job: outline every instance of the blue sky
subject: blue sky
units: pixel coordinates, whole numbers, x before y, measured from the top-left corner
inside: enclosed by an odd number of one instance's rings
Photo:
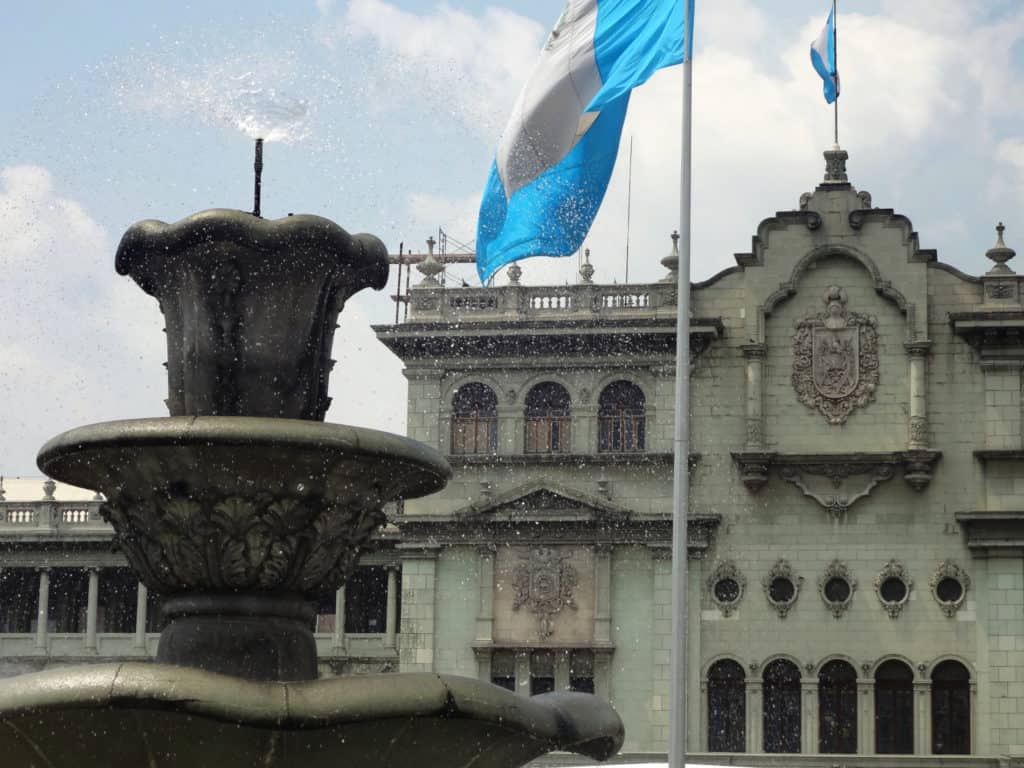
[[[167,3],[114,1],[19,3],[7,9],[0,65],[7,74],[0,112],[0,242],[3,367],[0,375],[1,475],[33,474],[35,449],[50,435],[79,423],[162,413],[162,338],[155,303],[113,272],[113,251],[123,229],[141,218],[176,220],[204,207],[251,207],[252,140],[230,123],[233,90],[258,90],[261,103],[302,101],[308,110],[303,141],[268,144],[265,155],[264,216],[303,212],[328,216],[351,231],[374,231],[395,251],[401,241],[417,249],[440,226],[458,239],[472,240],[476,204],[509,108],[549,27],[562,9],[559,0],[518,0],[514,3],[330,0]],[[926,246],[965,272],[982,272],[996,220],[1006,220],[1008,244],[1024,247],[1024,6],[1011,0],[879,0],[840,3],[841,135],[854,185],[872,192],[874,204],[909,215]],[[731,263],[764,217],[790,207],[821,179],[823,150],[831,143],[831,117],[806,53],[830,6],[820,0],[697,0],[694,149],[694,278],[705,278]],[[677,226],[678,68],[658,75],[634,97],[622,146],[634,141],[631,279],[659,280],[671,230]],[[404,385],[399,366],[366,330],[369,322],[387,322],[393,306],[382,292],[352,301],[335,352],[341,362],[331,385],[336,404],[328,419],[404,430]],[[625,166],[623,155],[589,242],[599,282],[624,279]],[[526,262],[524,282],[561,284],[575,280],[575,259]]]

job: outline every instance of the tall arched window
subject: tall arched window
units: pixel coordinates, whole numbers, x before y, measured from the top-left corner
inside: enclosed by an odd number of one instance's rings
[[[602,392],[599,399],[599,452],[630,452],[643,451],[645,446],[645,398],[643,392],[637,385],[625,380],[618,380],[608,385]]]
[[[483,384],[474,382],[463,385],[455,393],[452,400],[451,437],[451,454],[474,454],[497,453],[497,397],[491,388]]]
[[[555,382],[543,382],[532,387],[526,397],[525,406],[525,453],[565,453],[571,450],[570,410],[571,404],[569,395],[565,388]]]
[[[968,670],[959,662],[950,660],[941,663],[932,671],[932,750],[934,754],[970,754],[970,682]]]
[[[834,660],[823,665],[819,674],[819,752],[824,753],[834,753],[851,754],[857,752],[857,694],[856,671],[849,663],[839,660]]]
[[[799,753],[801,749],[801,681],[800,672],[796,665],[789,661],[778,659],[766,665],[763,674],[763,748],[765,753]]]
[[[709,670],[707,683],[708,707],[708,751],[713,752],[746,752],[745,716],[745,674],[741,665],[734,661],[725,659],[715,663]]]
[[[876,742],[875,746],[877,754],[912,754],[914,749],[913,682],[913,672],[909,666],[900,661],[890,660],[879,666],[875,675],[875,726]]]

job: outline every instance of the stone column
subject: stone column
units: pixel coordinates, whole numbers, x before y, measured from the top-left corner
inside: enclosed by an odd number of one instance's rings
[[[611,566],[612,546],[607,544],[595,546],[595,586],[594,643],[611,645]]]
[[[698,701],[691,704],[690,711],[695,709],[699,710],[699,733],[697,739],[698,747],[696,751],[707,752],[709,748],[708,736],[709,722],[708,690],[707,681],[702,678],[700,688],[700,697]]]
[[[874,686],[874,680],[870,678],[858,678],[857,683],[858,697],[857,720],[857,731],[858,753],[865,755],[875,754],[874,704],[873,696]]]
[[[336,592],[335,601],[335,619],[334,630],[332,640],[332,647],[338,652],[343,653],[345,649],[345,588],[343,584]]]
[[[386,623],[385,627],[386,635],[385,643],[387,647],[393,648],[397,649],[396,639],[397,625],[397,566],[393,565],[388,565],[386,569],[387,575],[386,616]],[[337,627],[337,618],[335,623]]]
[[[139,582],[137,586],[137,609],[134,644],[136,648],[146,649],[146,631],[148,607],[148,589],[143,583]]]
[[[914,753],[920,755],[931,755],[931,681],[927,679],[913,681],[913,685],[915,697],[914,720],[914,736],[915,746]]]
[[[99,568],[89,568],[88,573],[88,591],[85,642],[85,647],[87,651],[95,652],[97,648],[98,593],[99,585]]]
[[[530,696],[531,686],[530,663],[530,652],[525,650],[516,652],[515,661],[515,673],[516,687],[515,692],[524,696]]]
[[[499,404],[497,410],[498,452],[506,454],[522,454],[524,445],[523,424],[522,418],[523,414],[522,406],[519,400],[518,391],[514,388],[508,388],[502,393],[498,392]]]
[[[566,649],[554,650],[554,667],[555,691],[565,691],[569,690],[570,684],[570,651]]]
[[[590,401],[597,396],[584,386],[581,390],[579,403],[573,403],[571,410],[571,449],[573,453],[594,454],[598,453],[598,431],[597,427],[598,407]]]
[[[47,648],[48,632],[49,592],[49,568],[41,568],[39,571],[39,588],[37,608],[37,620],[36,643],[37,647],[43,649]]]
[[[802,754],[815,754],[819,752],[818,715],[818,678],[809,674],[801,679],[802,703],[801,750]]]
[[[908,446],[909,450],[927,449],[929,444],[927,413],[926,361],[930,350],[931,342],[913,342],[904,345],[909,357],[909,405]]]
[[[764,362],[766,355],[766,345],[761,343],[746,344],[741,347],[746,363],[746,396],[745,419],[745,451],[764,451],[765,441],[763,415],[763,376]]]
[[[748,752],[755,754],[763,753],[763,680],[756,674],[758,667],[751,664],[751,675],[747,677],[746,686],[746,702],[747,746]]]

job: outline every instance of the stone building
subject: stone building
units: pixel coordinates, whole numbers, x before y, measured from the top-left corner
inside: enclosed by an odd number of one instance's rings
[[[910,221],[850,186],[843,151],[829,151],[824,181],[794,209],[765,219],[735,266],[692,288],[688,690],[691,751],[748,764],[885,765],[879,755],[902,754],[905,765],[1000,765],[1001,756],[1024,758],[1024,450],[1021,403],[1024,317],[1020,280],[1005,262],[1014,254],[1001,240],[987,254],[995,264],[981,278],[964,275],[921,246]],[[376,328],[379,339],[403,360],[409,384],[408,433],[448,455],[455,475],[446,490],[398,509],[352,583],[319,607],[317,638],[324,674],[389,669],[454,673],[487,679],[527,695],[555,689],[591,690],[610,699],[626,721],[626,752],[665,752],[668,737],[676,260],[669,255],[663,282],[635,285],[597,285],[588,263],[574,287],[527,287],[514,264],[501,288],[445,288],[435,278],[441,266],[429,257],[420,267],[425,279],[411,291],[408,321]],[[0,647],[4,675],[69,661],[153,656],[159,626],[158,602],[128,576],[98,513],[100,501],[48,485],[43,499],[28,502],[8,484],[8,500],[0,499]]]
[[[1024,445],[1021,431],[1024,310],[1019,279],[1005,263],[1013,254],[1001,241],[986,254],[995,264],[980,278],[962,274],[922,246],[909,220],[851,187],[845,151],[826,151],[826,178],[793,209],[763,220],[737,265],[693,287],[688,692],[692,715],[688,747],[695,752],[742,752],[744,762],[772,761],[768,754],[830,754],[1024,755]],[[508,270],[510,284],[494,288],[444,288],[435,279],[441,265],[427,258],[407,323],[375,328],[380,339],[403,360],[409,384],[409,435],[445,452],[456,472],[446,491],[406,504],[400,523],[403,591],[400,667],[486,677],[525,694],[568,687],[609,697],[627,723],[626,751],[665,751],[668,738],[670,629],[670,546],[676,260],[669,256],[665,281],[647,285],[595,285],[588,264],[575,287],[525,287],[518,265]]]

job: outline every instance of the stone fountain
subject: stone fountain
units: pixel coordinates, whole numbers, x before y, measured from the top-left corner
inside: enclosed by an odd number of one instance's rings
[[[365,287],[383,288],[388,270],[385,246],[372,235],[351,235],[329,220],[304,214],[271,221],[240,210],[208,210],[173,224],[145,220],[127,230],[116,253],[116,269],[158,300],[166,322],[169,417],[110,422],[73,429],[50,440],[39,453],[38,464],[48,476],[105,494],[103,513],[115,530],[115,542],[148,589],[165,596],[166,629],[161,633],[156,663],[107,664],[51,670],[6,681],[0,688],[0,744],[5,764],[23,766],[338,766],[516,766],[557,748],[605,760],[621,747],[623,726],[611,706],[589,695],[562,692],[527,698],[478,680],[430,674],[396,674],[318,679],[310,600],[341,586],[370,538],[384,522],[384,504],[435,492],[446,484],[451,468],[435,450],[407,438],[367,429],[324,423],[335,323],[347,299]]]

